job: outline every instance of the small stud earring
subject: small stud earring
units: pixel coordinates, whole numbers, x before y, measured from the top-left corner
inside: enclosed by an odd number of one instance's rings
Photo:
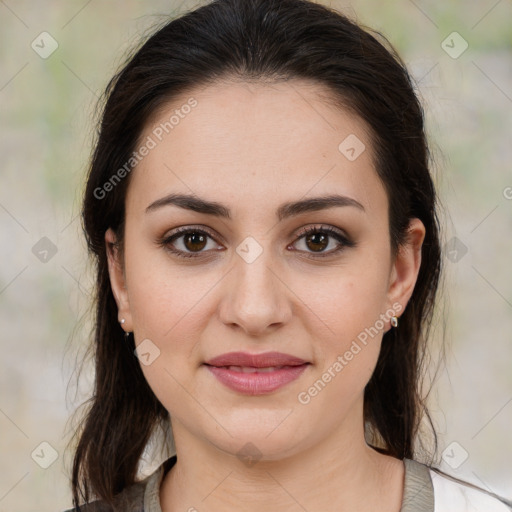
[[[120,322],[121,325],[125,323],[125,319],[123,317]]]
[[[394,317],[391,317],[391,321],[390,322],[392,326],[396,328],[398,325],[398,318],[396,316],[392,316]]]

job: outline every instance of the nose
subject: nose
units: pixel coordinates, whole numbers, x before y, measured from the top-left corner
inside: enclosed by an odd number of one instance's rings
[[[219,308],[219,314],[223,323],[235,329],[240,329],[249,335],[259,336],[272,331],[286,324],[291,316],[292,309],[289,297],[290,292],[273,267],[269,250],[265,250],[255,261],[247,262],[237,254],[234,261],[235,268],[230,272],[224,284],[225,288],[222,295],[222,301]]]

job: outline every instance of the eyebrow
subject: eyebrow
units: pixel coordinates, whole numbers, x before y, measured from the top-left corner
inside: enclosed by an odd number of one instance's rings
[[[279,221],[308,212],[313,212],[335,207],[354,207],[362,211],[366,211],[361,203],[354,199],[347,196],[336,194],[331,195],[316,197],[282,204],[277,210],[276,214]],[[153,202],[146,209],[146,214],[166,206],[177,206],[181,208],[204,214],[212,215],[227,219],[231,219],[231,214],[229,208],[217,202],[203,199],[193,195],[172,193]]]

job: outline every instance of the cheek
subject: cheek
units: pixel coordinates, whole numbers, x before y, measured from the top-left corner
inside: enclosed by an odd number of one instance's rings
[[[196,390],[196,382],[192,379],[202,359],[201,344],[207,324],[215,312],[214,294],[219,282],[219,272],[203,270],[171,264],[159,255],[134,251],[125,260],[130,306],[134,328],[135,341],[137,346],[150,340],[150,347],[158,356],[147,366],[140,357],[142,371],[149,385],[158,399],[168,411],[172,411],[179,416],[181,411],[189,411],[188,415],[198,413],[190,410],[195,402],[190,400],[190,395],[201,396]]]
[[[323,417],[324,424],[318,427],[321,432],[342,422],[358,399],[361,399],[364,389],[372,375],[379,357],[382,335],[380,323],[376,325],[380,318],[381,310],[380,291],[361,280],[356,281],[352,280],[345,281],[341,279],[337,282],[336,292],[318,300],[312,308],[319,312],[321,318],[329,328],[323,329],[324,335],[314,338],[314,347],[316,366],[297,396],[299,406],[305,413],[314,417]],[[325,410],[330,410],[329,419],[325,419]],[[370,289],[374,295],[368,293]]]
[[[345,404],[360,393],[370,378],[378,359],[382,336],[386,324],[380,316],[386,312],[387,275],[385,266],[370,258],[361,260],[350,267],[340,268],[326,279],[316,280],[314,293],[307,294],[308,284],[311,285],[310,279],[302,278],[300,297],[309,297],[305,302],[314,314],[310,316],[316,327],[311,324],[306,328],[313,334],[318,329],[314,345],[315,359],[318,363],[316,378],[320,378],[330,389],[324,396],[324,400],[334,400]]]
[[[182,337],[184,332],[190,338],[201,324],[200,320],[204,313],[202,309],[208,301],[208,295],[215,286],[219,278],[215,272],[208,272],[197,267],[188,267],[172,264],[163,249],[151,250],[136,247],[130,252],[126,252],[126,275],[130,308],[133,318],[135,333],[140,337],[154,338],[156,343],[167,344],[179,338],[178,348],[186,345]]]
[[[325,327],[322,331],[330,341],[326,344],[336,349],[343,349],[345,345],[365,330],[375,325],[385,311],[387,293],[387,275],[382,265],[373,265],[368,261],[367,264],[355,265],[350,267],[335,269],[328,275],[312,281],[308,276],[299,278],[298,293],[317,318],[321,320]],[[381,321],[377,325],[382,329]]]

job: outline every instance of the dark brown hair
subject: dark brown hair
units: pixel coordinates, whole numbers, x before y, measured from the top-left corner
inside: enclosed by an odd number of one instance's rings
[[[202,85],[232,80],[261,81],[307,79],[331,91],[332,103],[359,116],[369,127],[376,170],[386,189],[389,203],[389,228],[392,248],[395,252],[405,240],[409,219],[420,218],[426,229],[421,265],[415,289],[398,327],[385,333],[377,365],[364,393],[364,417],[372,443],[379,450],[397,458],[413,458],[421,421],[425,419],[432,425],[421,389],[427,340],[432,321],[441,265],[436,193],[429,169],[430,159],[424,128],[424,116],[413,82],[400,58],[382,35],[359,25],[333,9],[304,0],[217,0],[165,23],[132,55],[106,88],[100,126],[90,166],[83,204],[83,225],[88,245],[96,266],[96,314],[94,332],[95,368],[95,386],[89,409],[82,421],[73,463],[72,482],[74,505],[78,506],[80,497],[87,503],[92,494],[112,504],[115,495],[135,481],[138,462],[156,424],[167,421],[169,416],[148,385],[135,355],[133,337],[127,344],[117,320],[117,307],[110,287],[104,234],[111,227],[122,243],[125,197],[130,178],[129,174],[105,194],[98,192],[129,159],[150,116],[175,97]],[[433,427],[434,452],[438,449],[436,433]]]

